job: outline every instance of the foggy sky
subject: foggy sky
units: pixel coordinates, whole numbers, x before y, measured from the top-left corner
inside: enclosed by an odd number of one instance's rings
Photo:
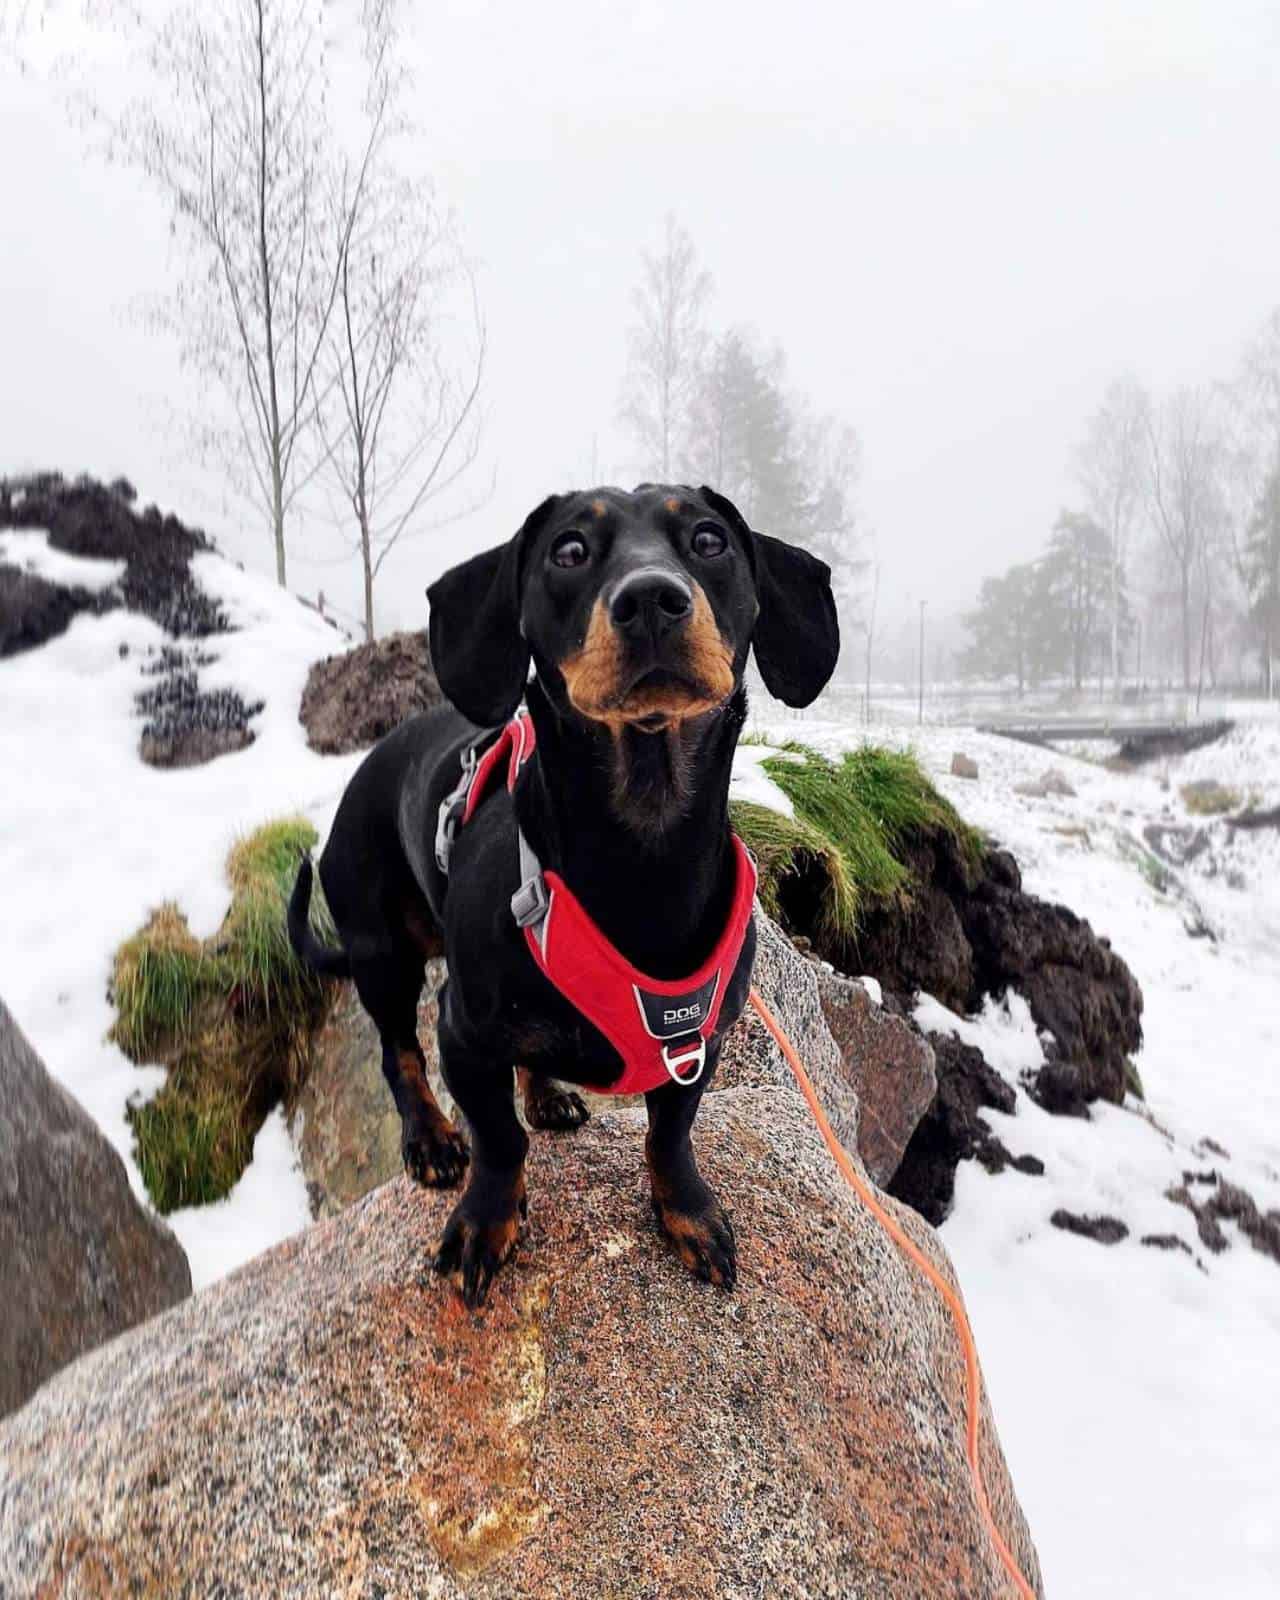
[[[1244,340],[1280,297],[1280,12],[1271,0],[1198,0],[862,4],[597,4],[560,0],[525,6],[458,1],[421,7],[415,39],[423,154],[477,259],[489,340],[485,458],[497,471],[496,491],[482,512],[389,561],[378,605],[384,622],[421,623],[425,582],[457,556],[505,538],[545,493],[589,479],[634,480],[633,455],[616,421],[630,289],[670,207],[690,231],[715,281],[714,322],[747,322],[787,351],[791,385],[858,427],[865,452],[860,507],[881,551],[881,613],[889,620],[924,599],[940,614],[967,604],[981,576],[1036,548],[1072,491],[1069,452],[1109,378],[1129,369],[1155,388],[1228,375]],[[142,493],[205,525],[230,554],[269,571],[267,530],[186,464],[162,419],[187,390],[172,354],[127,314],[136,292],[163,286],[172,263],[166,216],[136,178],[89,157],[48,84],[0,59],[0,471],[47,465],[131,475]],[[295,528],[291,583],[356,607],[357,573],[322,527],[310,547]]]

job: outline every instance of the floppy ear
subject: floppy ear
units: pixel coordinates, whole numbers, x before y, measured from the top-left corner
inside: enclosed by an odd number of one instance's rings
[[[466,718],[481,727],[497,726],[511,717],[522,699],[528,678],[531,653],[520,628],[523,557],[529,538],[552,508],[557,496],[543,502],[508,543],[483,553],[447,571],[426,590],[430,607],[429,640],[432,663],[444,694]]]
[[[704,486],[700,493],[745,535],[754,566],[759,610],[751,640],[760,674],[770,693],[790,707],[806,707],[819,695],[833,673],[839,653],[839,627],[828,565],[803,549],[776,538],[753,531],[727,498]]]

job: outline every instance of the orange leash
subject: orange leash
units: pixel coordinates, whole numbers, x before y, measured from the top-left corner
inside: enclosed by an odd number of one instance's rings
[[[1026,1580],[994,1520],[982,1474],[979,1452],[980,1378],[976,1349],[965,1309],[958,1294],[877,1199],[871,1188],[859,1175],[847,1153],[837,1139],[820,1104],[811,1081],[792,1044],[754,985],[749,999],[789,1065],[826,1144],[846,1181],[901,1252],[924,1274],[947,1305],[960,1341],[965,1362],[967,1425],[966,1451],[978,1509],[996,1551],[1022,1600],[1037,1600],[1035,1591]]]

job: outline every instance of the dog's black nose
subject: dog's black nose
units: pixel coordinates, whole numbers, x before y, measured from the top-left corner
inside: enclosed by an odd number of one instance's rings
[[[614,589],[609,604],[609,615],[615,626],[625,634],[650,632],[654,637],[659,637],[690,618],[693,608],[692,587],[678,574],[664,568],[643,568],[626,575]]]

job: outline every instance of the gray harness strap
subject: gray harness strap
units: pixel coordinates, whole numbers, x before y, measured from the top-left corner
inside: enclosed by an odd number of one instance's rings
[[[453,846],[467,808],[479,764],[479,746],[483,739],[467,747],[462,756],[461,771],[457,782],[441,802],[438,813],[434,847],[436,862],[442,873],[448,874]],[[517,825],[520,883],[511,900],[511,912],[518,928],[532,928],[537,936],[545,922],[550,903],[540,861]],[[523,756],[522,746],[517,752],[517,760]]]

